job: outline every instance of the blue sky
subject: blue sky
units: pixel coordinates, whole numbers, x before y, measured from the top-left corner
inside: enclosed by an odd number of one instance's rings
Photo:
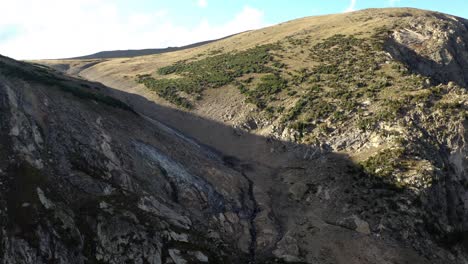
[[[468,0],[441,1],[437,0],[221,0],[70,0],[0,0],[0,54],[19,59],[61,58],[88,54],[103,50],[152,48],[184,45],[204,40],[217,38],[251,29],[255,29],[302,17],[351,11],[374,7],[412,7],[433,10],[468,18]]]
[[[184,8],[180,8],[182,1],[169,1],[165,2],[153,1],[140,1],[141,7],[146,3],[151,3],[156,8],[166,8],[170,10],[180,10],[179,12],[181,21],[196,23],[197,19],[205,17],[210,17],[215,23],[221,23],[225,21],[229,18],[226,14],[233,14],[241,11],[243,6],[249,6],[262,11],[265,15],[265,23],[274,24],[297,18],[314,15],[338,13],[342,12],[352,5],[353,1],[347,0],[226,0],[218,1],[208,0],[209,4],[203,9],[193,12],[194,6]],[[355,0],[354,10],[369,8],[396,7],[412,7],[433,10],[463,17],[468,18],[468,1],[464,0],[448,0],[446,1],[434,0]],[[195,6],[197,1],[193,1]]]

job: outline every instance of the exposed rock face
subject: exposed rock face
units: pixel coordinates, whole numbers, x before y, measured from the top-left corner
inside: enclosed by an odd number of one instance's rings
[[[343,16],[350,21],[364,23],[375,16],[391,21],[402,20],[401,25],[390,29],[390,34],[371,58],[352,45],[348,49],[352,55],[366,60],[363,71],[355,71],[365,79],[366,73],[395,75],[393,83],[383,81],[379,92],[372,77],[367,86],[359,82],[345,87],[359,96],[344,100],[358,102],[347,112],[349,119],[338,122],[320,115],[310,122],[311,132],[296,126],[281,125],[250,105],[245,120],[234,120],[232,126],[157,105],[143,97],[64,76],[46,69],[0,57],[0,259],[2,263],[350,263],[468,263],[467,123],[466,119],[467,99],[466,87],[468,60],[465,44],[468,40],[466,21],[446,15],[404,9],[394,12],[397,18],[375,11],[365,11]],[[340,80],[329,72],[336,71],[340,78],[346,77],[339,66],[344,64],[358,67],[359,61],[340,63],[318,76],[325,84],[323,90],[340,89],[332,85]],[[339,43],[345,42],[371,49],[372,45],[358,39],[335,36],[317,45],[332,53]],[[400,115],[379,112],[385,105],[379,103],[401,96],[407,106],[395,109]],[[291,35],[286,44],[307,43],[307,30]],[[392,117],[357,126],[357,122],[370,120],[374,113],[387,114]],[[307,132],[316,133],[310,142],[301,142]],[[361,100],[364,86],[372,96]],[[223,108],[230,121],[237,115]],[[319,87],[318,79],[311,75],[309,81]],[[335,63],[333,56],[324,59],[327,65]],[[126,100],[132,107],[117,101],[114,97]],[[406,73],[400,75],[391,65]]]
[[[458,93],[465,94],[468,86],[468,21],[461,18],[446,15],[438,14],[439,21],[416,17],[408,24],[394,31],[390,40],[386,43],[386,48],[393,57],[404,62],[411,70],[432,78],[433,82],[447,84],[448,89],[456,89],[457,84],[463,87]],[[438,182],[431,188],[427,197],[432,203],[431,207],[434,223],[430,225],[435,230],[442,231],[445,237],[443,243],[451,244],[457,241],[466,244],[467,202],[467,191],[463,183],[467,178],[467,148],[465,143],[467,136],[466,130],[467,124],[466,118],[460,122],[452,122],[444,123],[445,120],[433,120],[433,117],[423,113],[419,113],[408,118],[414,123],[426,124],[414,129],[419,130],[419,134],[423,137],[430,135],[441,144],[437,154],[431,152],[432,159],[444,164],[441,169],[445,170],[444,176],[438,176]],[[466,96],[460,106],[466,114]],[[451,98],[456,98],[456,94]]]
[[[387,47],[388,51],[397,59],[404,62],[413,70],[423,75],[430,76],[436,81],[446,83],[450,81],[455,82],[464,87],[468,86],[468,42],[468,21],[460,18],[438,14],[439,21],[435,21],[422,16],[412,19],[411,22],[394,31],[392,37],[393,41],[390,41]]]
[[[238,172],[223,165],[221,157],[189,141],[164,127],[160,127],[130,111],[104,105],[100,102],[80,99],[57,88],[33,81],[29,82],[4,73],[7,67],[17,70],[21,67],[34,73],[38,69],[2,58],[3,65],[0,88],[1,116],[1,228],[1,263],[87,263],[91,262],[112,263],[173,263],[214,262],[249,259],[249,252],[236,242],[241,238],[249,242],[251,238],[248,229],[253,203],[248,195],[249,184]],[[233,214],[235,221],[221,221],[225,214]]]

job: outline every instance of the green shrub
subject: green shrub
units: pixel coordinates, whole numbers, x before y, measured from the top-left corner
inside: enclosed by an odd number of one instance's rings
[[[379,177],[389,177],[393,175],[396,170],[400,170],[401,171],[405,169],[403,160],[404,150],[403,148],[397,148],[395,149],[387,149],[382,151],[363,162],[361,164],[365,172],[368,174]]]
[[[282,78],[279,74],[269,74],[262,77],[260,82],[254,89],[247,92],[247,101],[256,105],[260,108],[265,108],[268,102],[275,100],[274,95],[282,91],[287,85],[287,81]]]
[[[147,75],[137,76],[137,82],[144,84],[147,88],[154,91],[163,98],[172,103],[185,108],[193,107],[189,100],[179,95],[182,92],[200,99],[203,91],[208,88],[217,88],[233,82],[238,78],[246,74],[255,73],[270,73],[275,71],[268,65],[273,59],[270,50],[279,48],[275,45],[263,45],[242,52],[234,53],[219,54],[191,62],[183,61],[164,67],[158,69],[157,73],[161,75],[177,74],[180,78],[164,78],[156,79]],[[262,86],[257,88],[250,96],[252,101],[262,107],[266,106],[261,100],[263,93],[270,94],[282,89],[284,86],[274,84],[272,80],[263,80],[263,82],[268,82],[269,87]],[[248,88],[238,85],[239,90],[245,94],[249,94]],[[253,79],[249,79],[245,82],[249,83]]]
[[[159,96],[172,103],[179,106],[187,109],[191,109],[192,105],[189,100],[180,96],[179,92],[183,91],[189,94],[198,92],[199,93],[201,89],[197,83],[193,82],[189,79],[184,78],[172,79],[155,79],[148,75],[139,75],[137,81],[145,85],[149,89],[156,92]]]
[[[191,62],[181,61],[169,66],[158,69],[158,73],[162,75],[174,74],[178,74],[191,79],[196,82],[207,86],[213,88],[219,87],[227,84],[231,82],[236,78],[249,73],[264,73],[271,72],[274,70],[266,65],[273,60],[273,58],[269,51],[274,48],[274,45],[263,45],[244,51],[236,53],[227,53],[214,56]]]
[[[301,113],[306,106],[307,105],[307,101],[302,99],[298,101],[293,108],[291,108],[287,114],[287,115],[284,116],[284,121],[288,121],[296,119]]]
[[[308,104],[307,119],[309,121],[320,119],[325,119],[329,117],[336,109],[336,106],[328,102],[318,99]]]
[[[357,120],[356,124],[357,128],[358,128],[363,131],[367,131],[373,129],[376,123],[376,122],[375,118],[371,117],[366,117],[368,118],[361,118]]]

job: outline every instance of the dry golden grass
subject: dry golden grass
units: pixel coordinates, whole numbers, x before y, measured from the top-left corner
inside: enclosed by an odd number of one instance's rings
[[[283,57],[282,62],[286,64],[290,73],[303,68],[313,68],[318,62],[310,59],[302,50],[311,48],[318,43],[337,34],[352,35],[362,38],[372,35],[376,29],[384,26],[391,27],[396,24],[401,24],[406,20],[410,20],[412,16],[431,16],[432,12],[422,10],[403,8],[391,8],[389,9],[370,9],[349,13],[309,17],[302,18],[254,31],[246,32],[218,41],[194,48],[174,52],[130,58],[123,58],[99,60],[47,60],[38,62],[52,67],[65,69],[59,65],[70,67],[65,72],[91,80],[98,81],[113,88],[127,92],[139,94],[156,103],[170,107],[175,107],[166,101],[136,82],[135,77],[139,74],[155,74],[157,69],[182,60],[193,60],[203,58],[217,51],[224,53],[245,50],[260,45],[282,42],[285,47],[285,51],[279,51]],[[193,112],[203,117],[232,124],[244,121],[251,111],[252,106],[238,103],[244,101],[244,97],[233,86],[228,85],[222,89],[207,90],[202,100],[198,102]],[[294,105],[298,97],[288,96],[284,92],[282,104],[288,108]],[[287,45],[287,38],[302,39],[309,39],[305,46],[297,45]],[[234,112],[234,118],[225,118]],[[227,98],[228,93],[231,103]],[[298,94],[303,91],[299,89]]]
[[[202,57],[207,55],[211,51],[221,50],[224,52],[249,49],[257,45],[270,44],[284,39],[290,36],[303,35],[307,35],[311,36],[312,44],[316,43],[325,38],[331,37],[336,34],[361,34],[364,36],[375,28],[395,23],[404,18],[404,14],[409,13],[413,15],[419,15],[428,13],[428,11],[413,9],[371,9],[349,13],[301,18],[258,30],[242,33],[229,38],[198,47],[190,49],[155,55],[151,55],[132,58],[123,58],[102,60],[99,64],[79,72],[84,76],[88,75],[92,71],[94,77],[111,76],[114,78],[122,79],[126,76],[134,76],[137,74],[153,73],[156,69],[173,63],[180,60],[185,60],[192,59],[198,56]],[[71,67],[71,72],[74,70],[97,60],[45,60],[37,62],[48,65],[67,64]],[[296,58],[289,62],[293,65],[301,61]]]

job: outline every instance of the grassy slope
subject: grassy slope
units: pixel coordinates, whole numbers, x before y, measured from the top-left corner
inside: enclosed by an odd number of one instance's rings
[[[278,136],[290,140],[313,144],[327,142],[332,145],[335,151],[343,151],[362,163],[368,172],[380,176],[391,176],[392,182],[397,182],[409,175],[425,173],[437,166],[424,159],[420,160],[415,154],[417,148],[409,149],[408,134],[413,133],[407,126],[407,117],[415,114],[434,117],[447,123],[458,122],[466,118],[466,90],[462,88],[436,84],[426,77],[411,73],[406,65],[392,59],[384,49],[384,43],[391,31],[403,27],[415,17],[423,16],[437,24],[439,19],[434,13],[412,9],[393,9],[375,10],[371,9],[352,13],[305,18],[291,21],[267,28],[234,36],[230,38],[192,49],[157,55],[103,61],[78,73],[86,78],[101,81],[110,86],[140,94],[158,103],[190,110],[199,115],[236,126],[241,126],[252,119],[268,125],[258,125],[247,127],[257,133]],[[365,135],[363,147],[357,147],[351,144],[340,147],[337,141],[356,136],[355,132]],[[81,67],[91,61],[45,61],[47,65],[62,64],[71,64],[73,69]],[[435,149],[443,142],[431,142]],[[429,184],[428,180],[422,180],[419,185]]]
[[[116,88],[134,91],[154,99],[161,103],[168,103],[153,96],[141,85],[136,85],[135,76],[139,74],[154,74],[159,68],[173,64],[179,61],[199,60],[220,53],[240,52],[253,48],[258,45],[274,44],[281,42],[284,49],[280,53],[281,59],[288,67],[283,73],[293,73],[304,68],[310,68],[320,62],[311,59],[307,51],[311,48],[287,42],[296,39],[308,39],[306,45],[311,47],[337,34],[351,35],[357,35],[361,38],[369,37],[375,29],[385,26],[391,28],[396,23],[400,23],[405,19],[397,15],[410,12],[414,15],[422,14],[427,11],[399,9],[386,9],[384,10],[367,10],[354,13],[304,18],[284,23],[271,27],[255,31],[243,33],[220,41],[192,49],[156,55],[131,58],[112,59],[103,61],[99,60],[75,60],[71,61],[61,60],[40,62],[49,65],[67,64],[71,66],[70,72],[79,74],[89,79],[102,81]],[[200,114],[205,114],[203,109],[210,108],[210,100],[205,103],[202,101],[195,104],[201,106],[195,111]],[[88,68],[82,66],[100,62]],[[216,91],[206,91],[210,95]],[[79,72],[72,70],[79,68]],[[218,120],[220,117],[211,117]]]
[[[365,22],[360,21],[354,17],[366,16],[367,11],[357,14],[335,15],[305,18],[284,23],[271,27],[255,31],[243,33],[229,38],[192,49],[156,55],[139,57],[128,59],[127,58],[106,60],[56,60],[40,61],[44,64],[55,66],[72,74],[78,74],[88,79],[101,81],[109,86],[143,95],[163,105],[168,105],[166,101],[162,100],[134,81],[136,74],[153,74],[158,68],[170,65],[181,60],[189,60],[195,58],[202,58],[217,51],[228,52],[244,50],[260,45],[271,44],[284,39],[289,36],[304,33],[313,35],[312,42],[317,43],[322,39],[340,33],[352,33],[357,32],[366,27],[373,27],[388,23],[385,19],[381,21],[379,17]],[[207,91],[205,96],[208,100],[204,103],[200,102],[196,113],[209,118],[219,120],[223,118],[216,114],[215,108],[223,108],[238,113],[241,117],[247,115],[247,113],[228,103],[220,104],[222,100],[216,100],[227,93],[236,100],[243,97],[225,89],[219,89],[220,93],[213,91]],[[294,68],[300,68],[301,61],[294,59],[287,62]],[[218,107],[212,107],[211,103],[216,103]],[[87,67],[97,62],[101,62],[91,67]],[[393,10],[386,10],[390,14]]]

